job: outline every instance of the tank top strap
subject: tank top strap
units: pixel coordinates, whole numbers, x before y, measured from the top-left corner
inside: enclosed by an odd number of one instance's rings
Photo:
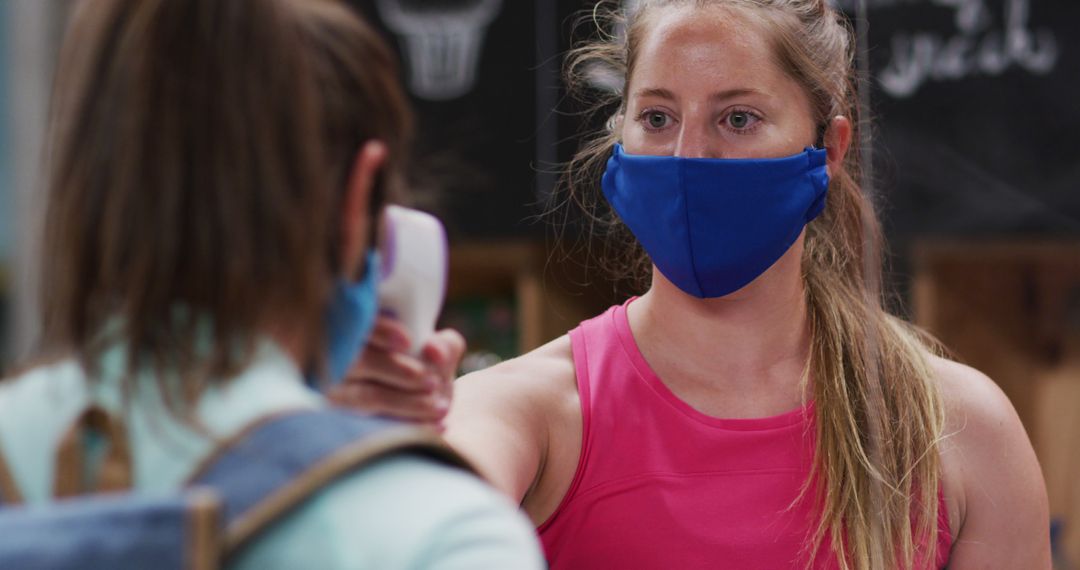
[[[617,342],[611,322],[612,307],[600,315],[584,321],[568,333],[570,340],[581,409],[582,419],[582,445],[577,468],[571,484],[557,508],[547,520],[538,527],[538,532],[542,533],[553,525],[561,513],[576,495],[589,469],[592,452],[596,445],[596,434],[593,428],[594,418],[600,417],[603,422],[605,411],[596,409],[598,404],[595,394],[597,382],[603,382],[605,363],[611,360],[610,350]]]
[[[613,411],[619,401],[625,402],[626,392],[635,388],[625,380],[634,372],[624,353],[617,324],[618,311],[625,312],[625,305],[616,305],[599,315],[583,322],[570,333],[574,362],[585,425],[595,426],[595,421],[605,422],[605,415]],[[594,431],[583,427],[587,433]]]

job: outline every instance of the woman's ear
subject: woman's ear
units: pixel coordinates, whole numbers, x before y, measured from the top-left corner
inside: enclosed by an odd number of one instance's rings
[[[849,119],[843,116],[836,116],[828,123],[824,139],[827,155],[827,169],[830,176],[841,167],[852,140],[852,127]]]
[[[354,160],[343,199],[340,223],[341,232],[340,245],[341,259],[338,260],[344,277],[351,280],[356,280],[362,277],[359,273],[364,266],[367,252],[372,245],[368,243],[372,225],[378,222],[371,217],[376,213],[371,211],[371,198],[381,170],[386,163],[388,150],[384,142],[373,140],[365,143],[358,152]]]
[[[609,132],[616,134],[616,135],[621,142],[622,138],[622,130],[624,122],[625,112],[621,110],[616,114],[611,116],[608,120],[606,127]]]

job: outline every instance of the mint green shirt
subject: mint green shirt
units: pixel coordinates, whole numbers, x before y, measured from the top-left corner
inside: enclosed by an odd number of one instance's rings
[[[419,457],[396,457],[380,461],[327,487],[279,524],[272,527],[229,566],[231,570],[314,569],[541,569],[545,566],[533,528],[516,507],[472,475]],[[88,405],[95,404],[125,420],[132,457],[134,491],[150,496],[174,493],[215,445],[213,440],[180,423],[167,411],[152,378],[142,375],[125,411],[119,380],[124,358],[122,350],[113,350],[102,360],[105,377],[94,383],[87,382],[81,369],[73,360],[40,367],[0,384],[0,447],[25,500],[31,504],[50,501],[56,449],[67,428]],[[226,439],[254,420],[279,411],[324,407],[322,397],[305,386],[293,361],[271,343],[262,344],[248,369],[227,383],[207,390],[197,403],[194,416],[214,438]]]

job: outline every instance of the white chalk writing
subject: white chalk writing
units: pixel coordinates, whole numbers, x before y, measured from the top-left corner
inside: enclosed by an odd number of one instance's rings
[[[998,76],[1014,66],[1035,74],[1046,74],[1054,70],[1059,58],[1058,44],[1054,33],[1049,29],[1031,30],[1028,24],[1030,0],[1006,0],[1003,23],[1000,28],[994,28],[994,17],[984,0],[931,0],[932,4],[956,9],[955,20],[959,33],[950,37],[930,32],[900,32],[891,37],[891,57],[888,64],[879,74],[879,83],[885,92],[896,98],[910,97],[929,81],[957,80],[976,75]]]

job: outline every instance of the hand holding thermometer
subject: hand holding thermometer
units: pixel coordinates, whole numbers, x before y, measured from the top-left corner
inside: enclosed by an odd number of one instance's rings
[[[398,320],[408,331],[411,344],[408,353],[417,356],[424,344],[432,334],[445,297],[448,266],[448,244],[443,224],[434,216],[412,209],[391,205],[385,208],[380,244],[382,274],[378,289],[380,311]]]

